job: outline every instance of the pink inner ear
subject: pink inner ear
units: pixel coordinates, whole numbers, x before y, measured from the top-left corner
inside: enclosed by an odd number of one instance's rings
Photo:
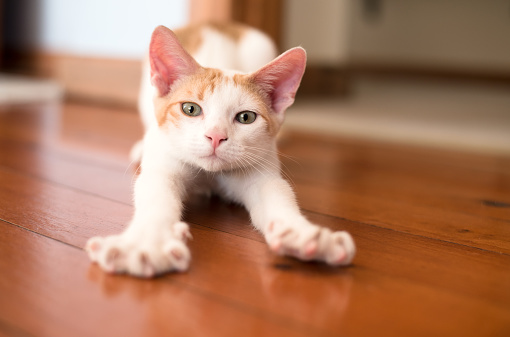
[[[294,101],[295,96],[300,84],[306,65],[306,53],[303,48],[298,47],[289,50],[253,74],[254,80],[266,90],[271,98],[273,110],[277,113],[284,112]]]
[[[163,26],[158,26],[154,31],[152,35],[149,52],[151,71],[151,82],[157,89],[160,96],[165,96],[170,90],[173,83],[181,77],[190,75],[197,71],[200,67],[196,62],[184,49],[179,42],[175,34],[169,29]]]

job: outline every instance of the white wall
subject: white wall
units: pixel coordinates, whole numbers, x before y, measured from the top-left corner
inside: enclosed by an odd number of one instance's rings
[[[287,48],[300,44],[307,49],[310,63],[326,65],[344,65],[350,62],[392,66],[396,65],[453,69],[469,69],[483,71],[510,71],[510,1],[506,0],[383,0],[372,2],[380,5],[378,14],[368,15],[364,6],[367,2],[359,0],[285,0],[283,46]]]
[[[351,55],[353,60],[359,60],[380,64],[391,64],[426,65],[459,68],[476,68],[489,71],[510,70],[510,1],[503,0],[382,0],[381,15],[367,21],[363,12],[362,1],[353,1],[352,9],[352,36]]]
[[[351,4],[351,0],[287,0],[284,2],[283,19],[283,36],[282,41],[284,50],[297,46],[302,46],[307,50],[308,64],[317,64],[336,65],[344,63],[348,60],[349,56],[350,20]]]
[[[135,59],[143,57],[149,41],[152,30],[158,25],[163,24],[171,28],[175,28],[188,23],[188,0],[17,0],[10,7],[15,6],[13,17],[9,19],[7,37],[8,42],[13,43],[24,48],[37,48],[50,52],[89,56]]]

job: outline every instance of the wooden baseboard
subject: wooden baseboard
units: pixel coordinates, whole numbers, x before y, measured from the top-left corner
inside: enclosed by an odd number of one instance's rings
[[[6,61],[6,69],[12,72],[47,78],[55,79],[63,86],[66,98],[75,100],[132,107],[136,107],[137,103],[139,86],[141,75],[141,61],[116,59],[98,58],[39,52],[20,52],[8,51]],[[348,73],[345,69],[313,66],[309,66],[306,70],[300,90],[300,96],[338,96],[345,95],[348,91]]]
[[[4,70],[35,76],[55,79],[63,86],[65,94],[68,99],[114,105],[119,105],[133,108],[137,106],[139,86],[141,75],[141,61],[131,60],[85,57],[70,55],[39,52],[17,52],[9,51],[5,53]],[[344,67],[332,67],[308,66],[299,91],[298,98],[314,96],[331,97],[340,97],[348,95],[352,78],[361,75],[372,75],[392,77],[429,78],[435,79],[459,81],[479,81],[484,83],[510,85],[510,72],[487,72],[464,69],[446,69],[419,67],[411,67],[384,65],[378,65],[366,63],[354,63]]]
[[[445,81],[455,83],[478,83],[486,85],[510,86],[510,71],[493,71],[471,68],[438,67],[422,65],[412,66],[392,64],[378,64],[367,62],[354,62],[343,66],[328,67],[313,65],[307,67],[306,71],[301,84],[298,97],[322,96],[325,97],[342,97],[350,94],[352,79],[361,76],[372,76],[386,78],[401,78],[427,80],[434,80]]]
[[[308,97],[341,97],[346,96],[349,92],[350,73],[347,68],[339,67],[332,67],[311,65],[307,67],[300,86],[298,98],[303,96]]]
[[[6,69],[12,72],[47,78],[55,79],[63,86],[66,98],[76,100],[135,107],[137,103],[141,71],[141,61],[133,60],[98,58],[39,52],[17,52],[9,51],[6,55]]]

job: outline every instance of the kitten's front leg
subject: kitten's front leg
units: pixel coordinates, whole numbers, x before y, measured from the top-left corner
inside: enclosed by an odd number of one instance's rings
[[[351,263],[355,253],[355,245],[351,236],[345,231],[334,232],[327,228],[313,224],[302,215],[296,202],[294,193],[288,183],[282,178],[276,174],[272,177],[260,176],[248,185],[239,182],[235,185],[242,188],[229,187],[235,188],[238,196],[244,203],[249,211],[254,224],[264,235],[267,242],[272,250],[278,254],[292,256],[304,260],[313,260],[322,261],[332,265],[347,265]]]
[[[103,237],[93,237],[88,242],[86,248],[92,261],[97,262],[103,270],[113,273],[124,273],[141,277],[150,277],[170,271],[182,271],[188,268],[190,260],[190,252],[185,243],[190,236],[188,225],[180,221],[182,207],[181,202],[183,191],[182,180],[172,176],[163,171],[143,169],[135,184],[135,213],[133,219],[127,229],[122,234]]]

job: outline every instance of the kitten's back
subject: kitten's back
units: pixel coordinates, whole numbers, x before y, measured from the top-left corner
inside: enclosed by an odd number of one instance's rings
[[[271,61],[277,56],[277,48],[271,39],[267,35],[256,29],[239,23],[209,23],[189,26],[174,31],[178,37],[185,49],[196,59],[198,63],[205,67],[234,70],[247,73],[254,71]]]

